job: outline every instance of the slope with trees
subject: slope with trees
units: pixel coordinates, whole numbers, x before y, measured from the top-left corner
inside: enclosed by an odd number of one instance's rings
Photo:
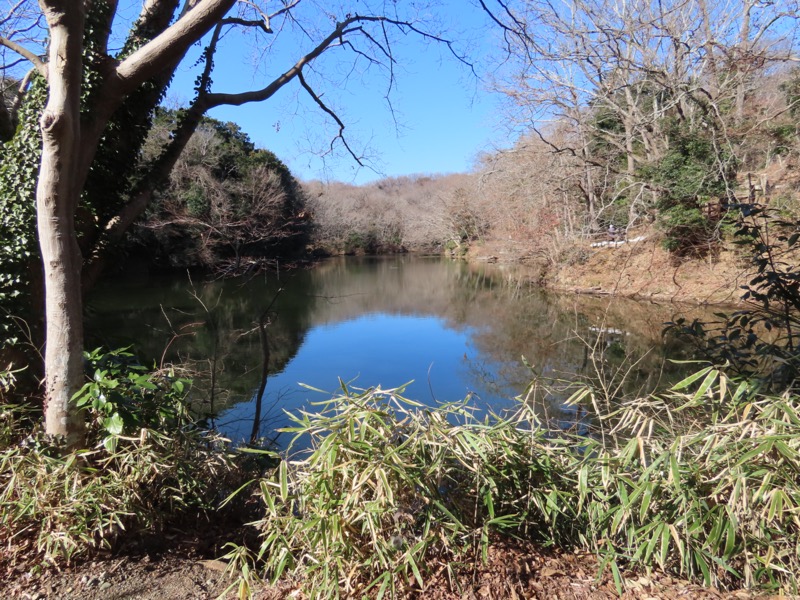
[[[689,255],[706,253],[720,237],[720,217],[728,205],[750,200],[755,187],[745,174],[767,170],[773,162],[797,157],[795,70],[798,55],[795,41],[799,23],[794,2],[724,4],[690,0],[654,3],[575,2],[565,5],[529,0],[514,2],[496,1],[484,4],[504,32],[507,69],[500,69],[493,85],[507,96],[512,122],[525,134],[504,162],[514,162],[514,155],[548,154],[566,166],[553,177],[541,171],[557,191],[568,181],[569,197],[580,201],[580,228],[588,233],[602,230],[610,224],[623,229],[656,218],[664,233],[666,245],[675,252]],[[542,201],[557,206],[562,202],[556,193]]]
[[[171,268],[196,268],[219,275],[238,274],[268,259],[297,257],[305,251],[308,227],[303,190],[287,167],[270,151],[257,148],[237,125],[204,117],[172,170],[168,184],[154,194],[153,202],[127,238],[126,250],[142,257],[153,266]],[[159,110],[144,149],[145,157],[167,140],[177,118],[175,111]]]
[[[464,246],[479,239],[492,218],[473,195],[473,177],[467,174],[421,175],[384,178],[370,184],[358,186],[337,182],[310,181],[304,184],[309,210],[313,223],[313,244],[328,253],[375,253],[405,251],[440,253],[446,247]]]

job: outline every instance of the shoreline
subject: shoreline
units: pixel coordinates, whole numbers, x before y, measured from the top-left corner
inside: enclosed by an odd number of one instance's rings
[[[719,306],[738,307],[742,305],[742,288],[749,280],[754,268],[747,257],[730,248],[723,248],[715,255],[702,258],[687,258],[677,261],[653,239],[645,237],[632,243],[594,247],[587,241],[575,245],[551,261],[544,257],[532,256],[520,243],[489,241],[472,246],[463,259],[476,264],[489,263],[516,267],[515,275],[551,291],[560,293],[627,298],[632,300],[701,306]]]

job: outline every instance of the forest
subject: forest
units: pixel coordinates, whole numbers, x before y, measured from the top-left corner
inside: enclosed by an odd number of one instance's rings
[[[413,597],[418,596],[551,597],[586,569],[585,597],[670,595],[687,585],[695,593],[796,594],[800,585],[800,398],[799,393],[800,261],[800,10],[794,0],[722,2],[712,0],[612,1],[477,0],[465,8],[484,19],[495,49],[491,56],[477,56],[446,18],[449,3],[188,0],[151,0],[140,7],[76,0],[17,0],[0,11],[0,540],[0,581],[21,599],[31,585],[45,597],[91,597],[68,582],[41,592],[56,576],[108,556],[122,557],[148,536],[187,530],[197,539],[206,525],[215,531],[202,557],[222,566],[211,597]],[[249,444],[233,445],[193,409],[193,371],[130,348],[90,348],[84,332],[87,300],[96,286],[137,270],[222,280],[281,270],[312,269],[330,256],[408,254],[439,255],[451,260],[522,265],[528,285],[612,297],[721,303],[714,319],[676,318],[664,324],[664,335],[685,342],[693,372],[664,389],[639,395],[605,379],[603,345],[587,347],[598,378],[553,378],[534,371],[513,415],[479,415],[465,402],[426,408],[400,389],[347,388],[318,411],[296,414],[286,433],[312,441],[279,450],[254,432]],[[261,148],[238,124],[209,116],[215,108],[274,102],[283,89],[303,97],[315,114],[294,114],[312,129],[323,120],[321,156],[334,152],[361,166],[370,164],[334,100],[356,77],[379,75],[390,112],[404,42],[438,49],[500,100],[505,145],[477,150],[470,171],[382,177],[365,184],[299,178],[269,148]],[[222,89],[216,81],[244,38],[270,63],[239,90]],[[533,410],[537,400],[557,395],[592,417],[591,432],[554,428]],[[288,360],[270,339],[270,305],[250,325],[255,351],[263,353],[262,398],[271,351]],[[168,102],[171,83],[183,68],[197,76],[190,101]],[[499,567],[525,564],[526,576]]]

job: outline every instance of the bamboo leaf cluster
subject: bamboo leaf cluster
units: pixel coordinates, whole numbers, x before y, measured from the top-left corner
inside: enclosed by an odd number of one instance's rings
[[[545,429],[532,407],[521,400],[514,415],[481,415],[464,402],[430,409],[402,397],[402,389],[347,390],[315,411],[296,415],[288,457],[259,485],[265,513],[259,523],[262,543],[256,557],[272,580],[290,573],[301,576],[312,598],[376,593],[380,597],[424,589],[427,575],[438,568],[456,569],[469,551],[484,556],[495,536],[512,536],[562,548],[578,548],[597,553],[602,568],[610,568],[621,592],[625,568],[655,568],[724,588],[756,585],[795,591],[800,570],[800,480],[800,403],[794,395],[768,396],[709,367],[691,376],[661,396],[633,399],[606,411],[590,388],[577,392],[572,401],[593,404],[598,413],[593,434],[582,436]]]

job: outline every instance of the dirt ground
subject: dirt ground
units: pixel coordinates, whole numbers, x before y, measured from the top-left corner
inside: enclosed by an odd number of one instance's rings
[[[225,571],[226,564],[219,560],[206,558],[197,550],[198,542],[188,539],[156,552],[126,550],[126,554],[104,556],[66,568],[52,568],[37,572],[6,571],[0,581],[3,600],[159,600],[237,598],[235,582]],[[598,563],[591,555],[546,551],[529,544],[497,542],[490,547],[487,562],[468,560],[453,567],[457,578],[452,579],[443,563],[427,577],[424,589],[408,589],[404,594],[405,598],[439,600],[545,599],[550,600],[605,600],[619,597],[609,573],[597,579]],[[623,599],[630,600],[717,599],[726,598],[743,600],[786,597],[746,591],[720,592],[662,574],[628,574]],[[306,598],[297,582],[286,581],[277,586],[262,585],[255,593],[256,600],[276,600],[280,598]],[[342,590],[346,597],[361,597],[357,590]]]
[[[590,240],[572,246],[559,257],[557,264],[543,267],[541,257],[528,255],[524,242],[490,242],[470,248],[470,260],[521,264],[520,270],[529,269],[528,279],[540,281],[550,289],[584,294],[613,295],[662,302],[729,305],[738,303],[742,294],[741,286],[746,284],[753,269],[748,257],[741,251],[732,247],[703,258],[688,258],[677,260],[662,248],[657,234],[652,228],[628,232],[628,241],[624,243],[592,247]],[[595,242],[608,241],[601,237]]]
[[[733,250],[724,251],[714,256],[676,260],[665,251],[657,240],[645,237],[645,239],[615,247],[611,246],[585,249],[585,257],[561,268],[554,276],[552,281],[553,287],[580,292],[619,294],[629,297],[661,301],[709,304],[729,304],[738,302],[742,293],[741,286],[747,283],[749,274],[754,270],[747,257]]]

